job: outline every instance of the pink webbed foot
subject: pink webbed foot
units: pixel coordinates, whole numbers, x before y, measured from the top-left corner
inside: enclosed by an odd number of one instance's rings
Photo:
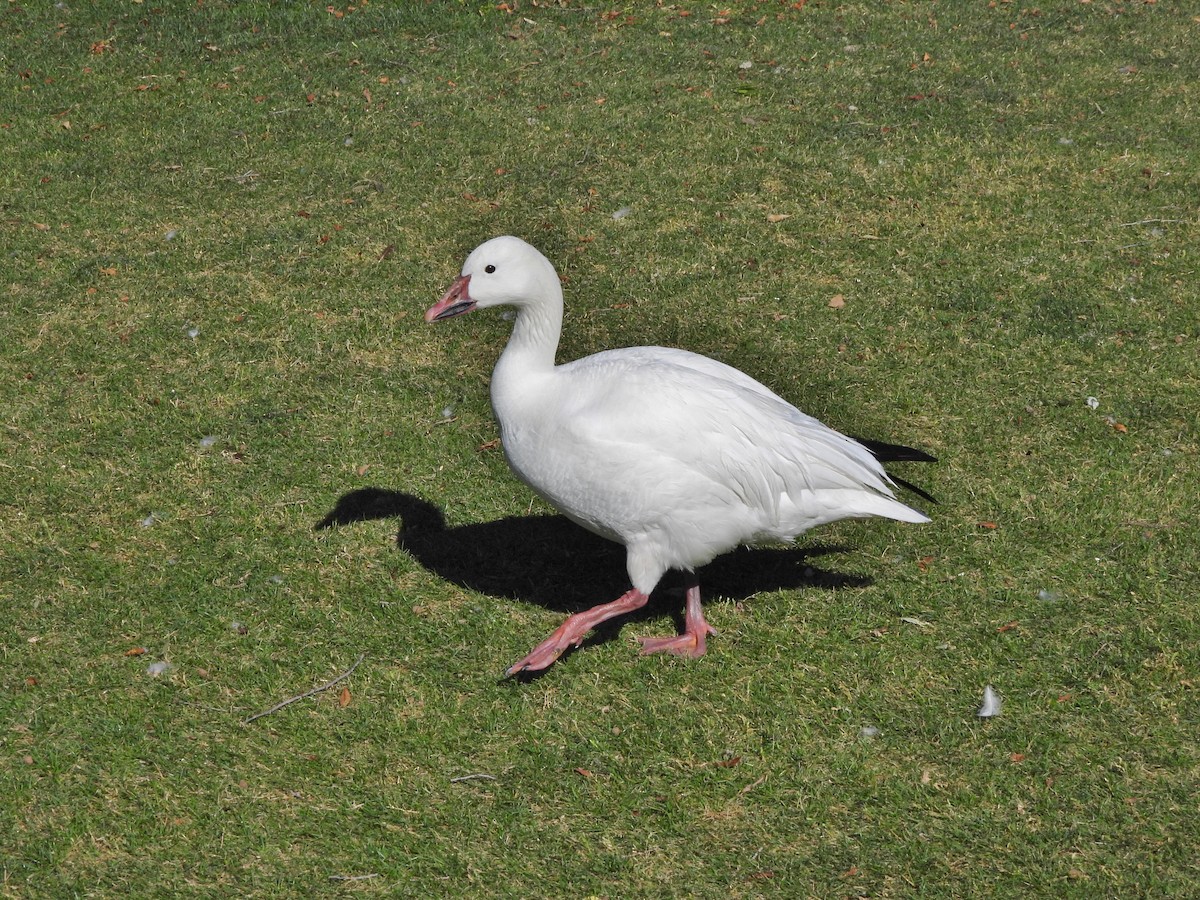
[[[688,581],[684,633],[676,636],[660,638],[639,638],[642,644],[642,655],[664,652],[691,658],[697,658],[706,654],[706,636],[718,632],[704,620],[702,612],[699,587],[693,576]]]
[[[507,669],[505,674],[510,677],[526,671],[533,672],[544,670],[552,664],[568,649],[572,647],[577,647],[581,644],[585,632],[573,637],[569,637],[564,633],[565,623],[549,637],[534,648],[530,653]]]
[[[653,638],[649,637],[638,638],[642,645],[641,654],[646,655],[663,652],[691,658],[698,658],[706,654],[706,635],[711,634],[717,634],[716,630],[705,622],[703,627],[694,631],[686,631],[682,634],[670,637]]]
[[[512,676],[525,672],[534,672],[546,669],[571,647],[578,647],[591,629],[609,619],[638,609],[648,601],[648,596],[634,588],[611,603],[603,604],[570,616],[545,640],[534,648],[527,656],[515,663],[506,670],[506,675]]]

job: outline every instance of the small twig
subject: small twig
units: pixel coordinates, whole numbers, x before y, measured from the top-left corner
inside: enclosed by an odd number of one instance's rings
[[[244,720],[242,724],[248,724],[257,719],[273,713],[293,703],[328,689],[349,677],[363,660],[366,654],[361,654],[350,668],[327,683],[313,688],[300,694],[290,697],[265,710],[250,716]]]
[[[751,783],[746,785],[740,789],[739,794],[745,794],[753,790],[761,785],[767,780],[768,774],[764,774],[763,776]]]
[[[342,881],[349,882],[366,880],[382,876],[378,873],[370,873],[362,875],[333,875],[329,876],[329,880],[334,881]]]
[[[1132,222],[1118,223],[1117,227],[1129,227],[1142,225],[1159,223],[1170,224],[1182,224],[1187,220],[1160,218],[1149,218],[1147,219]]]
[[[455,777],[450,779],[450,783],[456,783],[474,780],[486,780],[495,781],[496,777],[492,775],[484,773],[478,773]]]

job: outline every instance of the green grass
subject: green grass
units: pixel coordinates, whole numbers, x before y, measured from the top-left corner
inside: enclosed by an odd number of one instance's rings
[[[1200,891],[1197,545],[1197,174],[1194,10],[1176,3],[754,4],[599,7],[572,2],[355,4],[179,3],[80,3],[0,9],[0,416],[0,597],[8,620],[0,646],[0,888],[5,896],[670,896],[741,897],[1188,896]],[[568,317],[560,358],[633,343],[682,345],[740,366],[830,425],[929,448],[941,464],[904,473],[942,499],[929,526],[849,522],[810,535],[796,552],[735,555],[710,572],[709,618],[721,632],[702,661],[638,657],[630,636],[674,628],[678,595],[527,683],[499,677],[576,605],[623,590],[621,557],[555,528],[495,452],[486,383],[509,326],[493,313],[431,328],[419,320],[477,242],[510,231],[539,244],[567,279]],[[450,531],[384,517],[315,530],[342,497],[367,487],[411,495],[442,511]],[[343,685],[244,726],[244,717],[340,674],[362,653],[365,661]],[[1004,695],[1003,715],[985,722],[973,715],[986,683]]]

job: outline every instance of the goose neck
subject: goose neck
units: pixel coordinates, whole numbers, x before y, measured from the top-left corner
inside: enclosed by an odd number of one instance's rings
[[[523,372],[543,371],[553,369],[561,331],[563,311],[561,298],[550,297],[541,302],[521,306],[518,310],[513,330],[508,343],[501,357],[500,364],[506,368],[511,367]]]

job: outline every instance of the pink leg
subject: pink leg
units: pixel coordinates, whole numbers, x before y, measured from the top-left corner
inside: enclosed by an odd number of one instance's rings
[[[706,635],[718,633],[704,619],[698,582],[693,575],[689,575],[686,597],[685,630],[683,634],[664,638],[640,638],[643,655],[662,652],[694,658],[702,656],[706,653]]]
[[[638,609],[645,605],[649,597],[633,588],[616,600],[569,616],[548,638],[537,646],[524,658],[508,668],[505,674],[512,676],[525,671],[538,671],[546,668],[554,662],[570,647],[579,647],[588,631],[607,620]]]

